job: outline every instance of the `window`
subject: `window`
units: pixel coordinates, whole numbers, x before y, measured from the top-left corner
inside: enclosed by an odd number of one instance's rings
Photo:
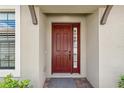
[[[80,73],[80,23],[77,23],[73,24],[72,32],[73,32],[72,36],[73,34],[73,65],[72,63],[73,67],[73,73]]]
[[[77,52],[78,47],[77,44],[77,27],[74,27],[73,30],[73,68],[77,68],[78,66],[77,67],[78,62],[76,61],[78,61],[77,57],[78,59],[77,55],[78,57]]]
[[[1,12],[0,15],[0,69],[15,69],[15,12]]]
[[[6,75],[11,73],[14,77],[20,77],[20,6],[0,6],[0,77],[4,77]]]

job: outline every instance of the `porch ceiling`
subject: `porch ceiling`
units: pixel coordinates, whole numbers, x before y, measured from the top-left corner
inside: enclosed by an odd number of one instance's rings
[[[92,13],[97,9],[101,7],[105,7],[105,5],[42,5],[38,6],[40,7],[42,12],[47,14],[56,13],[68,13],[69,14],[74,13],[79,14]]]

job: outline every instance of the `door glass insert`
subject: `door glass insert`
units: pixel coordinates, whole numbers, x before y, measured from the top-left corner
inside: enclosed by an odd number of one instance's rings
[[[77,57],[78,59],[77,54],[77,46],[78,48],[77,43],[77,27],[74,27],[73,30],[73,68],[77,68]]]

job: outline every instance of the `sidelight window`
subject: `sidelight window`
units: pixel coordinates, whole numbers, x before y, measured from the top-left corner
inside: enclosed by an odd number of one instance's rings
[[[78,54],[77,52],[78,48],[77,41],[77,27],[74,27],[73,30],[73,68],[77,68],[78,66],[77,67],[78,61],[77,57],[78,59],[77,55],[78,57],[77,53]]]

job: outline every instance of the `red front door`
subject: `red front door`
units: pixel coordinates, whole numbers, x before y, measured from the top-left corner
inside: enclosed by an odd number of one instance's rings
[[[70,24],[61,24],[53,23],[52,26],[52,73],[72,73],[72,25]]]

